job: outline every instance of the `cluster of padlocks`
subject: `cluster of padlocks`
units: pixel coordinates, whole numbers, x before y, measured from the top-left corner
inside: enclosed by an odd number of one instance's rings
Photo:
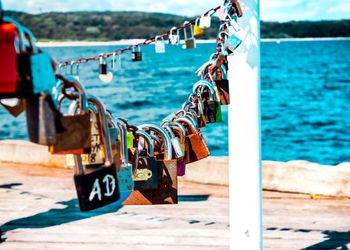
[[[210,153],[200,129],[211,123],[222,122],[221,105],[228,105],[230,101],[227,74],[228,67],[227,58],[241,43],[237,20],[242,14],[238,1],[226,1],[220,10],[222,24],[219,32],[216,52],[210,56],[210,60],[200,67],[197,73],[200,79],[193,87],[193,91],[180,110],[169,115],[160,125],[147,124],[133,126],[123,119],[114,117],[99,98],[86,92],[84,86],[76,75],[65,75],[57,74],[58,68],[51,56],[36,46],[33,34],[26,28],[12,19],[4,16],[0,24],[0,104],[16,117],[25,110],[30,142],[48,146],[49,153],[66,155],[68,165],[74,168],[74,180],[81,211],[88,211],[110,204],[131,205],[172,204],[178,203],[178,177],[185,175],[186,165],[208,157]],[[194,35],[201,33],[205,27],[210,27],[210,19],[207,14],[195,21]],[[168,34],[169,44],[179,44],[180,38],[178,32],[179,28],[173,28]],[[185,48],[195,48],[195,39],[185,36]],[[166,48],[159,44],[160,40],[158,36],[154,39],[156,50],[163,52]],[[103,59],[100,65],[100,76],[107,72]],[[141,60],[141,55],[132,50],[133,60]],[[190,26],[192,34],[192,25],[183,25],[183,30]]]

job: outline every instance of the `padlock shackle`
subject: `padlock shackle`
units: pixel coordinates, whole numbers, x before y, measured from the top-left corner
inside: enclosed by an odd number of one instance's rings
[[[128,132],[127,127],[127,125],[125,121],[120,119],[121,118],[117,118],[116,120],[118,128],[120,134],[121,146],[122,150],[121,151],[121,158],[123,162],[124,160],[124,165],[128,165],[129,164],[128,153],[127,133]]]
[[[100,124],[101,132],[102,143],[104,147],[105,151],[105,166],[110,166],[114,163],[113,160],[112,152],[111,141],[110,133],[107,121],[105,106],[101,100],[98,97],[90,95],[88,97],[89,104],[91,102],[98,110],[98,116]]]
[[[203,92],[205,87],[209,88],[211,100],[215,101],[217,100],[216,95],[215,87],[214,87],[213,83],[210,82],[205,80],[199,80],[193,87],[193,91],[194,93]]]
[[[147,133],[143,130],[138,130],[134,133],[137,135],[144,138],[147,143],[148,150],[147,150],[150,157],[154,157],[154,143],[152,137]]]
[[[185,21],[183,25],[184,27],[184,39],[187,40],[188,40],[187,33],[187,27],[186,27],[189,22],[187,21]],[[194,39],[193,26],[190,22],[190,27],[191,35],[190,39]]]
[[[32,53],[37,54],[35,53],[39,53],[39,49],[36,45],[36,39],[31,31],[26,27],[22,26],[22,28],[24,31],[24,35],[29,43],[30,46],[32,50]]]
[[[179,29],[178,31],[177,27],[173,27],[172,29],[171,27],[169,34],[172,35],[179,35]],[[174,34],[174,31],[176,31],[176,34]]]
[[[170,126],[171,126],[171,128],[179,134],[181,134],[183,138],[182,139],[180,135],[180,141],[184,143],[186,135],[186,130],[185,128],[181,123],[177,122],[173,121],[175,122],[172,122]]]
[[[172,148],[171,139],[167,132],[161,126],[150,124],[144,124],[138,127],[138,128],[142,130],[153,130],[153,131],[158,133],[161,134],[164,140],[165,146],[164,144],[165,151],[164,156],[164,160],[170,160],[173,158],[172,153]]]
[[[182,124],[186,124],[189,129],[191,132],[191,134],[197,133],[200,131],[197,128],[192,122],[189,118],[185,117],[179,117],[174,120],[174,122],[178,122]]]
[[[79,99],[79,107],[81,111],[81,114],[87,113],[88,111],[88,102],[85,88],[76,77],[72,76],[65,76],[64,78],[61,76],[57,76],[57,78],[63,80],[63,82],[61,86],[64,87],[65,84],[68,84],[68,87],[72,87],[77,91],[78,91],[77,99]]]
[[[169,135],[171,139],[175,138],[176,137],[169,124],[165,124],[162,126]]]
[[[25,35],[23,29],[22,30],[23,26],[20,23],[13,19],[9,17],[5,16],[4,15],[3,20],[4,22],[11,23],[15,25],[17,29],[17,31],[19,38],[18,40],[19,44],[19,48],[20,52],[24,52],[26,51],[25,46]]]

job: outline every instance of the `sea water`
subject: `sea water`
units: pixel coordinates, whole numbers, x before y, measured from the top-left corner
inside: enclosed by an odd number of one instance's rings
[[[262,119],[261,123],[262,137],[262,159],[284,161],[301,159],[326,164],[335,164],[350,160],[350,115],[349,111],[350,89],[350,41],[305,41],[276,43],[272,42],[262,43],[262,70],[261,103]],[[114,80],[110,83],[102,83],[98,77],[98,62],[92,62],[80,66],[80,78],[89,93],[100,97],[107,106],[118,117],[126,118],[130,124],[139,125],[146,123],[158,124],[169,114],[180,109],[182,104],[188,97],[192,90],[192,85],[199,80],[195,72],[209,57],[215,50],[215,44],[198,44],[196,49],[184,50],[180,47],[168,46],[166,54],[155,54],[153,46],[143,47],[143,62],[132,62],[130,51],[122,55],[122,68],[114,71]],[[211,124],[202,131],[213,156],[228,156],[227,107],[223,106],[223,123]],[[25,118],[23,114],[18,118],[12,118],[4,109],[0,107],[0,139],[27,139]],[[45,48],[57,61],[68,60],[94,55],[116,49],[118,45],[104,47],[67,47]]]

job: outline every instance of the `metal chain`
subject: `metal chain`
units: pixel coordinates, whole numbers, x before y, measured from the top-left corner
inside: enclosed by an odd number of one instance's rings
[[[108,58],[114,55],[114,54],[119,55],[123,54],[124,52],[133,50],[134,48],[143,46],[151,44],[155,42],[156,35],[144,41],[124,48],[120,48],[111,52],[103,53],[103,57]],[[97,61],[100,59],[101,55],[98,55],[90,57],[82,58],[75,60],[65,61],[61,62],[57,65],[61,68],[75,64],[75,65],[89,63],[87,62],[93,61]],[[195,24],[196,20],[202,16],[199,16],[178,27],[174,30],[180,31],[190,26]],[[213,8],[204,13],[203,16],[213,16],[221,6],[217,6],[216,8]],[[165,38],[163,37],[168,37],[170,33],[170,31],[168,31],[156,37]]]

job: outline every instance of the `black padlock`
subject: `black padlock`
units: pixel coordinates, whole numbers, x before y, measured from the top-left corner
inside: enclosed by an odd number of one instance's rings
[[[139,46],[135,46],[137,47],[133,47],[132,52],[132,61],[134,62],[138,61],[142,61],[142,56],[141,47]]]
[[[152,190],[158,188],[159,170],[159,164],[154,156],[153,141],[149,134],[141,130],[137,130],[135,133],[140,137],[142,137],[147,143],[147,149],[145,153],[140,155],[138,165],[134,179],[135,183],[135,190]]]
[[[105,150],[105,163],[101,166],[97,167],[95,166],[91,167],[82,165],[81,155],[75,155],[75,169],[74,180],[78,198],[80,210],[83,211],[88,211],[102,207],[118,201],[120,197],[119,187],[117,173],[117,168],[115,163],[113,160],[109,130],[104,105],[98,98],[92,96],[88,98],[98,109],[98,116],[99,118],[102,137],[102,143]]]
[[[212,123],[221,122],[222,120],[221,107],[219,103],[219,101],[217,101],[216,94],[214,86],[211,82],[204,80],[200,80],[194,85],[193,90],[194,93],[198,93],[202,96],[202,100],[205,118],[207,123]]]

